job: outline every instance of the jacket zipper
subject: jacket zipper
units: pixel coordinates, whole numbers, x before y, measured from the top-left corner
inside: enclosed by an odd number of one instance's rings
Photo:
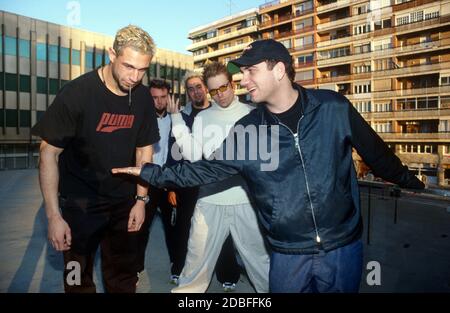
[[[313,221],[315,229],[316,237],[316,242],[320,244],[321,243],[321,239],[319,235],[318,228],[316,220],[315,212],[311,197],[308,179],[306,172],[306,169],[298,137],[298,132],[297,130],[297,134],[294,134],[291,129],[282,123],[278,123],[286,128],[287,128],[294,138],[295,146],[297,149],[299,153],[301,159],[302,165],[307,191],[310,207],[312,214]],[[298,125],[299,125],[304,116],[305,115],[302,115],[299,120]]]

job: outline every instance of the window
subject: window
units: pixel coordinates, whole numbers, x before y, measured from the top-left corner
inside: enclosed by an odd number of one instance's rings
[[[370,93],[371,91],[371,82],[365,82],[367,83],[363,83],[355,84],[354,87],[354,92],[355,94]]]
[[[439,126],[439,132],[450,132],[450,120],[441,120]]]
[[[17,54],[16,38],[5,36],[5,54],[8,55],[16,56]]]
[[[354,34],[357,35],[367,33],[371,31],[370,24],[363,24],[354,27]]]
[[[304,71],[302,72],[297,72],[295,77],[295,81],[303,81],[312,80],[314,77],[314,72],[312,71]]]
[[[155,63],[151,63],[150,65],[149,72],[151,77],[153,78],[157,76],[157,64]]]
[[[36,50],[37,60],[42,61],[46,61],[46,44],[44,43],[37,43],[36,46]]]
[[[383,20],[378,20],[374,22],[374,30],[378,30],[386,28],[390,28],[391,26],[391,19],[385,19]]]
[[[19,54],[21,57],[30,58],[30,41],[21,39],[19,41]]]
[[[223,45],[223,49],[231,47],[231,43],[224,43]]]
[[[85,53],[85,68],[88,69],[92,69],[93,67],[93,52],[87,51]]]
[[[20,75],[20,91],[23,92],[31,92],[31,79],[29,75]]]
[[[243,39],[240,39],[236,41],[236,45],[240,45],[244,43]]]
[[[355,101],[354,106],[359,113],[362,113],[371,112],[371,101],[359,101],[361,102],[356,102]]]
[[[253,17],[246,20],[246,26],[249,27],[255,25],[256,25],[256,17]]]
[[[296,48],[301,48],[309,46],[313,44],[314,42],[314,37],[312,36],[305,36],[307,37],[296,38],[295,40],[295,44]]]
[[[376,132],[381,133],[388,133],[392,132],[392,122],[377,122],[373,124],[372,127]]]
[[[45,77],[37,77],[37,93],[46,94],[47,92],[47,81]]]
[[[439,11],[435,11],[437,12],[433,12],[425,14],[425,20],[436,18],[438,18],[440,15]]]
[[[207,38],[208,39],[213,38],[217,36],[217,30],[212,30],[214,31],[209,31],[206,36]]]
[[[72,64],[75,65],[80,65],[80,51],[78,50],[72,49]]]
[[[96,51],[95,60],[95,68],[99,67],[103,65],[103,57],[102,50],[98,50]]]
[[[49,61],[52,62],[58,62],[58,47],[54,45],[49,45]]]
[[[354,73],[356,74],[363,73],[367,73],[371,72],[371,65],[369,64],[360,64],[362,65],[358,65],[354,66]]]
[[[360,6],[355,7],[354,10],[354,15],[359,15],[364,14],[370,12],[369,2],[365,4]]]
[[[396,20],[396,25],[400,25],[409,24],[409,15],[406,16],[400,17],[399,16]]]
[[[20,127],[31,127],[31,111],[27,110],[20,110]]]
[[[356,46],[354,48],[354,53],[357,54],[367,53],[371,51],[370,43],[367,43],[362,45]]]
[[[49,94],[56,95],[58,92],[59,88],[59,84],[58,79],[49,79]]]
[[[61,63],[64,64],[69,64],[70,59],[69,57],[70,53],[70,50],[67,48],[63,47],[59,48],[61,49]]]
[[[444,148],[444,155],[450,155],[450,145],[445,145]]]
[[[223,33],[226,34],[231,33],[231,28],[228,28],[224,29]]]
[[[304,55],[298,56],[297,60],[299,65],[303,64],[312,63],[313,61],[313,54],[307,54],[309,55]]]
[[[411,23],[418,22],[423,20],[423,11],[417,11],[419,12],[415,12],[411,13],[410,17],[410,21]]]
[[[291,47],[291,41],[289,38],[288,40],[284,40],[280,42],[288,49],[292,48]]]
[[[374,105],[374,111],[377,112],[392,112],[392,102],[388,102],[386,103],[378,103]]]

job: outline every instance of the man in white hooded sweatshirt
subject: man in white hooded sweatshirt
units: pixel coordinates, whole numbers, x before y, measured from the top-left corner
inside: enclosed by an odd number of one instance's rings
[[[257,292],[268,292],[269,258],[264,241],[259,228],[256,215],[246,191],[245,181],[238,175],[224,181],[199,187],[199,198],[195,208],[191,223],[191,228],[185,265],[179,278],[179,285],[171,292],[205,292],[209,286],[220,251],[227,236],[231,233],[235,245],[244,263],[247,273]],[[195,118],[191,133],[179,116],[177,103],[169,100],[168,109],[171,113],[173,134],[184,158],[193,162],[209,157],[221,144],[237,121],[250,112],[254,108],[239,101],[234,92],[232,78],[223,64],[214,62],[204,68],[203,79],[214,102],[210,108],[200,112]]]

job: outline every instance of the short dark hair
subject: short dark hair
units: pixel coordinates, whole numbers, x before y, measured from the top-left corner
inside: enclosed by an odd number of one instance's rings
[[[149,89],[153,88],[160,89],[167,89],[167,90],[170,94],[171,88],[171,87],[169,83],[163,80],[158,79],[154,79],[149,82]]]
[[[203,81],[206,86],[207,84],[207,80],[212,77],[214,77],[221,74],[225,75],[229,81],[230,82],[232,82],[232,74],[231,74],[227,71],[227,67],[223,64],[219,62],[214,62],[207,64],[203,71]]]
[[[295,78],[295,70],[293,64],[293,62],[290,62],[289,64],[283,61],[273,60],[275,59],[270,59],[265,61],[269,70],[272,70],[277,63],[280,62],[284,64],[286,69],[286,73],[291,82],[294,82]]]

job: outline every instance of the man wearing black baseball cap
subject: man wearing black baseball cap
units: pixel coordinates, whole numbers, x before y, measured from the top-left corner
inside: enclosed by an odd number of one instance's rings
[[[244,51],[241,57],[228,63],[228,70],[236,74],[237,68],[243,75],[241,85],[247,89],[253,101],[261,105],[237,122],[235,128],[215,154],[219,157],[211,161],[200,161],[163,169],[153,164],[147,164],[142,168],[131,168],[113,169],[113,173],[128,173],[139,176],[151,184],[163,187],[177,185],[181,187],[212,183],[239,173],[246,181],[258,212],[258,217],[271,249],[269,283],[271,292],[358,292],[363,268],[362,233],[362,223],[358,184],[352,158],[352,148],[356,149],[375,175],[407,188],[423,189],[424,185],[403,164],[359,114],[345,97],[333,91],[306,89],[294,83],[295,73],[289,52],[283,45],[273,40],[262,40],[251,43]],[[278,166],[269,170],[262,168],[266,160],[265,149],[268,142],[279,144],[270,153],[278,153]],[[257,129],[257,138],[250,138],[251,128]],[[253,154],[255,141],[258,151]]]

